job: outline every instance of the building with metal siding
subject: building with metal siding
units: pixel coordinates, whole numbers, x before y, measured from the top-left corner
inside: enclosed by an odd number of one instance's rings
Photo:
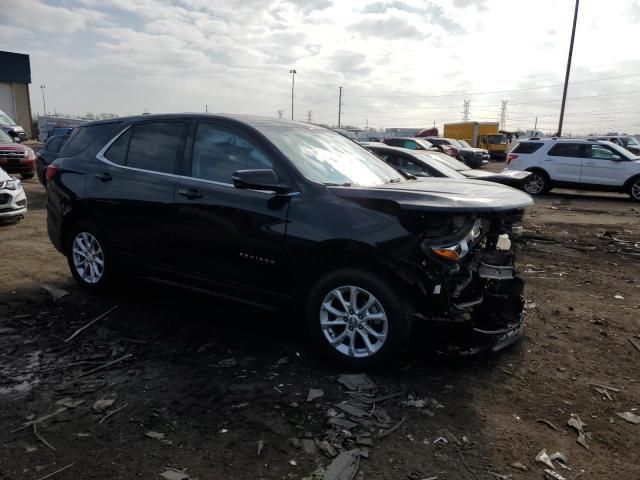
[[[0,109],[12,118],[15,122],[23,127],[31,139],[32,137],[32,117],[30,101],[29,86],[31,79],[30,60],[28,55],[4,51],[0,51]]]

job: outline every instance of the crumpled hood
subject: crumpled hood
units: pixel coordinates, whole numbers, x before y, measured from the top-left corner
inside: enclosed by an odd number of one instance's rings
[[[332,193],[344,198],[356,200],[368,199],[373,200],[386,200],[396,202],[400,207],[413,210],[464,212],[489,212],[504,211],[524,208],[533,204],[533,200],[528,194],[512,188],[497,184],[481,181],[462,179],[438,178],[432,177],[417,180],[387,184],[375,187],[328,187]]]
[[[1,168],[0,169],[0,183],[5,182],[3,181],[11,180],[12,178],[8,173]]]

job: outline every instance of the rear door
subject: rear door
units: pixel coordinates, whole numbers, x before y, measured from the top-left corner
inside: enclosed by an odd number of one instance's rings
[[[175,257],[172,246],[174,233],[172,222],[174,193],[183,154],[187,123],[181,121],[150,121],[129,126],[99,152],[87,181],[87,190],[94,200],[96,221],[105,231],[114,249],[120,253],[142,261],[160,266],[174,263]]]
[[[588,185],[622,186],[627,179],[626,168],[628,164],[628,160],[622,157],[618,152],[606,145],[598,144],[592,144],[586,146],[582,167],[581,183]]]
[[[581,178],[582,162],[582,156],[586,144],[565,142],[561,142],[553,145],[543,156],[541,165],[548,173],[553,181],[575,183],[579,183]]]
[[[232,177],[234,171],[246,169],[274,169],[282,180],[286,175],[278,167],[260,139],[223,121],[201,121],[192,126],[192,141],[187,169],[179,181],[176,198],[178,247],[176,251],[181,267],[216,284],[221,291],[228,291],[230,295],[237,296],[239,287],[251,291],[258,298],[262,292],[267,299],[270,292],[282,293],[289,281],[286,274],[287,263],[284,246],[289,198],[266,192],[234,188]]]

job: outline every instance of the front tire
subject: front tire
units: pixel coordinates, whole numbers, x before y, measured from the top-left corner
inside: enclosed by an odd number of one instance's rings
[[[382,276],[358,269],[344,269],[329,273],[320,279],[311,290],[307,302],[306,315],[307,325],[313,342],[325,355],[342,365],[352,369],[365,369],[380,365],[385,360],[397,353],[407,344],[412,324],[412,308]]]
[[[545,193],[549,190],[550,186],[550,182],[548,177],[545,173],[538,171],[533,171],[529,177],[525,180],[522,186],[524,191],[529,194],[534,196],[541,195]]]
[[[66,252],[69,267],[74,278],[79,285],[87,290],[95,292],[104,290],[110,285],[114,269],[112,255],[106,238],[98,228],[87,222],[80,222],[73,226],[68,237]]]
[[[637,201],[635,202],[640,202],[640,176],[633,181],[629,187],[629,194],[632,200]]]

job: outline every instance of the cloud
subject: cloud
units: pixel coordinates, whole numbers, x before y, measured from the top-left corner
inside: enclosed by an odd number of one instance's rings
[[[352,25],[350,29],[358,33],[363,37],[374,37],[391,40],[423,40],[429,36],[404,20],[396,17],[388,17],[386,18],[370,18],[362,20]]]
[[[341,74],[349,74],[366,75],[371,72],[371,68],[367,64],[367,57],[363,54],[344,50],[340,50],[333,54],[330,63],[330,68]]]
[[[2,8],[2,23],[17,27],[33,29],[34,25],[34,18],[37,19],[37,29],[48,32],[71,33],[85,29],[89,24],[107,21],[107,16],[101,12],[80,8],[66,8],[49,5],[38,0],[22,0],[18,2],[12,2],[10,6],[6,5]]]
[[[454,0],[453,3],[454,6],[460,8],[466,8],[470,6],[475,6],[479,11],[483,11],[488,9],[487,2],[488,4],[488,0]]]
[[[332,6],[333,2],[330,0],[291,0],[290,4],[291,3],[300,9],[306,16],[314,11],[324,10]]]
[[[387,2],[375,2],[368,5],[363,9],[363,13],[372,14],[383,14],[390,10],[394,10],[411,14],[419,17],[426,23],[440,26],[446,31],[451,34],[458,35],[464,33],[462,26],[450,17],[446,12],[443,7],[433,2],[426,2],[424,7],[417,7],[398,0]]]

